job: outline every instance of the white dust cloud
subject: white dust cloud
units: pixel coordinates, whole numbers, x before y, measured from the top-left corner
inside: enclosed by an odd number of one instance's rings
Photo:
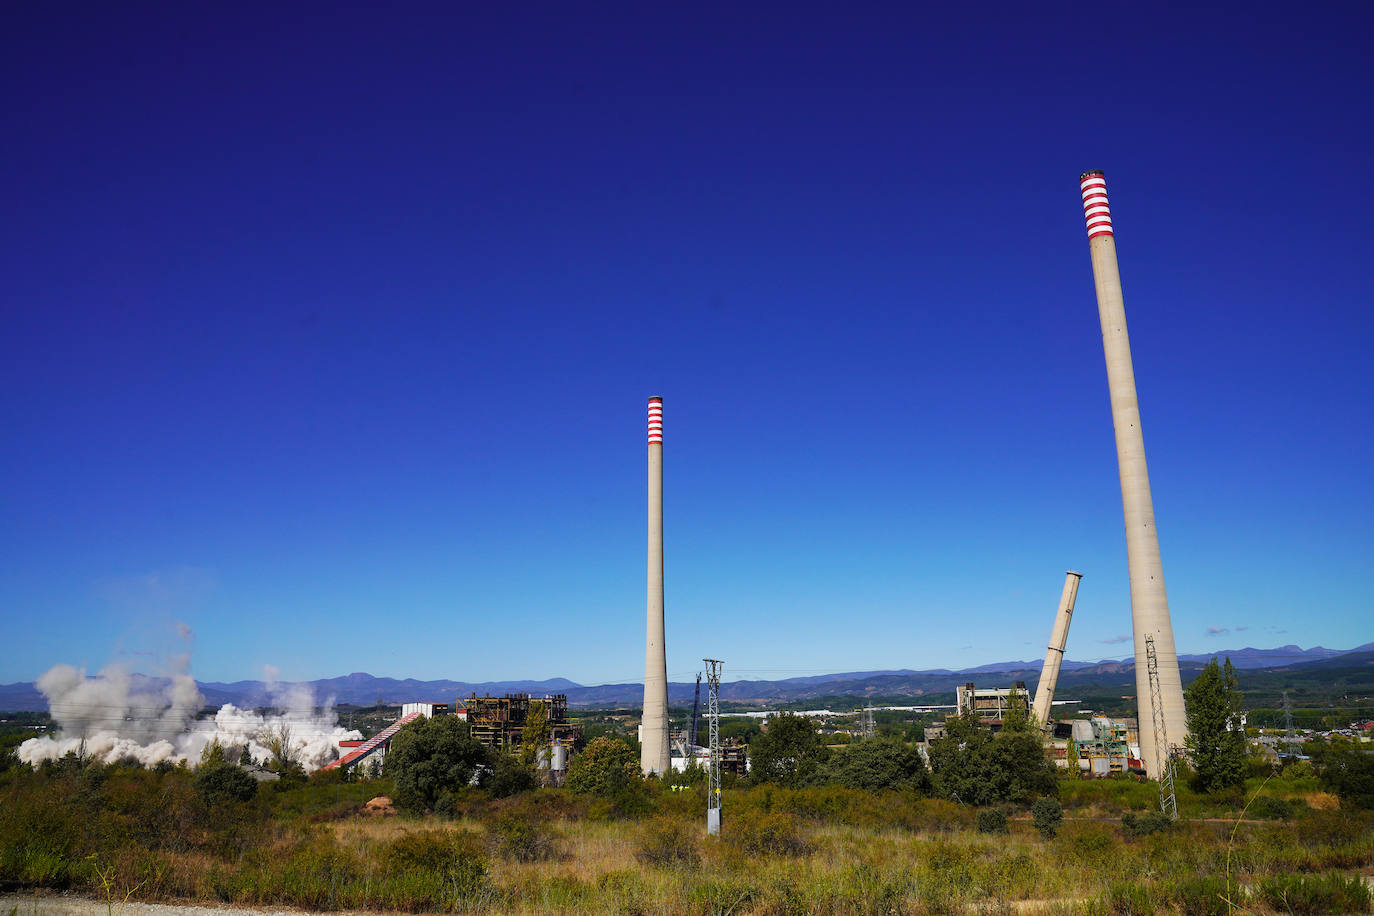
[[[198,763],[205,746],[217,740],[231,760],[237,760],[245,746],[255,763],[264,764],[273,757],[274,744],[287,748],[289,757],[310,772],[337,758],[339,740],[361,738],[360,733],[340,727],[330,706],[318,712],[309,689],[298,686],[280,690],[268,685],[276,711],[264,715],[225,703],[212,719],[196,719],[205,701],[189,671],[189,656],[175,658],[171,678],[153,679],[134,674],[118,664],[107,667],[93,677],[70,665],[57,665],[42,675],[35,684],[48,700],[50,712],[59,729],[56,735],[33,738],[18,746],[19,759],[32,765],[73,752],[104,763],[131,761],[150,767],[164,761]]]

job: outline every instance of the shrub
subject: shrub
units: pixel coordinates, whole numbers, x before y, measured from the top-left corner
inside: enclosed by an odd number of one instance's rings
[[[467,723],[453,715],[421,719],[402,728],[394,737],[386,761],[386,768],[395,778],[396,806],[413,811],[433,810],[443,793],[457,791],[469,785],[481,766],[488,761],[487,749],[470,736]]]
[[[1342,811],[1315,811],[1309,816],[1295,820],[1300,843],[1310,848],[1333,847],[1355,842],[1367,837],[1374,826],[1368,817],[1361,817],[1354,813]]]
[[[393,841],[383,849],[382,858],[389,868],[397,872],[423,876],[427,874],[436,876],[441,879],[457,900],[466,900],[476,897],[486,889],[488,878],[488,860],[476,838],[469,834],[448,833],[443,831],[425,831],[405,835]]]
[[[1008,819],[1006,811],[999,807],[980,809],[976,816],[976,825],[978,832],[987,834],[1008,833]]]
[[[701,861],[697,831],[681,819],[665,817],[659,817],[646,822],[641,831],[637,859],[648,865],[663,867],[695,867]]]
[[[1033,827],[1045,838],[1049,839],[1055,836],[1063,820],[1063,808],[1057,799],[1047,797],[1035,800],[1031,809]]]
[[[1184,916],[1227,916],[1234,908],[1227,903],[1238,904],[1243,891],[1238,884],[1233,884],[1228,888],[1226,880],[1222,877],[1209,875],[1198,875],[1181,879],[1170,888],[1169,899]]]
[[[1374,810],[1374,754],[1352,749],[1339,749],[1328,754],[1322,768],[1321,783],[1340,797],[1342,807],[1359,808]]]
[[[249,801],[256,795],[258,783],[251,775],[236,765],[215,761],[202,766],[197,771],[193,779],[194,786],[208,808],[228,802],[237,801]]]
[[[930,761],[935,785],[940,796],[975,805],[1027,802],[1038,796],[1057,795],[1059,782],[1055,766],[1046,759],[1038,733],[1009,725],[995,735],[982,725],[957,717],[946,721],[947,736],[933,742],[930,751]]]
[[[829,755],[829,750],[822,741],[813,720],[804,716],[783,712],[768,719],[767,730],[753,738],[749,746],[750,778],[753,783],[772,782],[783,786],[795,788],[807,783],[818,771]]]
[[[1156,909],[1154,894],[1149,886],[1133,882],[1118,882],[1111,886],[1101,903],[1101,909],[1114,916],[1152,916]]]
[[[1289,819],[1308,807],[1302,799],[1287,799],[1274,796],[1262,795],[1251,801],[1247,812],[1250,816],[1261,819],[1282,820]]]
[[[722,824],[722,834],[730,844],[747,853],[792,856],[801,855],[809,851],[810,845],[801,835],[799,819],[793,814],[781,812],[760,814],[744,811]]]
[[[888,789],[909,789],[923,792],[929,789],[929,774],[919,752],[914,746],[892,738],[875,738],[854,744],[832,755],[828,763],[822,766],[818,775],[819,781],[836,783],[857,790],[878,791]]]
[[[1299,875],[1275,876],[1263,879],[1258,886],[1258,896],[1265,903],[1276,910],[1302,916],[1309,914],[1335,914],[1367,912],[1371,901],[1371,891],[1360,877],[1332,873],[1324,875]]]
[[[642,781],[637,753],[629,744],[622,740],[610,737],[603,737],[592,740],[570,763],[566,783],[568,789],[575,794],[590,795],[602,798],[612,798],[636,787]]]
[[[1171,827],[1173,822],[1160,811],[1148,811],[1143,813],[1127,812],[1122,818],[1122,827],[1124,834],[1128,837],[1141,837],[1163,831]]]
[[[480,779],[480,785],[488,791],[496,798],[505,798],[529,791],[538,786],[538,780],[532,767],[523,761],[509,754],[499,751],[492,754],[491,763]]]
[[[553,858],[557,852],[553,836],[538,823],[528,818],[512,815],[508,815],[497,821],[494,830],[497,840],[497,852],[504,858],[522,862],[530,862],[541,861]]]

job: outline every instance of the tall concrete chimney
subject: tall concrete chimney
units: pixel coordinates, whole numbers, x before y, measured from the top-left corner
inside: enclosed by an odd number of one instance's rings
[[[1132,610],[1139,731],[1143,761],[1150,778],[1159,778],[1167,758],[1168,748],[1157,747],[1152,721],[1154,703],[1148,669],[1146,637],[1153,636],[1158,668],[1160,702],[1168,745],[1184,745],[1186,723],[1180,675],[1163,574],[1147,470],[1142,431],[1113,232],[1103,171],[1088,171],[1079,176],[1098,303],[1117,448],[1126,537]]]
[[[641,769],[647,775],[663,775],[670,768],[668,717],[663,572],[662,453],[662,397],[651,397],[648,401],[648,531],[645,682],[641,743]]]
[[[1068,570],[1051,637],[1034,700],[1033,709],[1034,720],[1041,729],[1048,725],[1051,707],[1064,654],[1066,642],[1079,584],[1082,577],[1081,573]]]

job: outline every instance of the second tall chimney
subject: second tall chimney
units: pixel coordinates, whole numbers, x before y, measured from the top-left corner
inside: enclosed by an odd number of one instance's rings
[[[641,732],[641,769],[647,775],[663,775],[670,768],[665,635],[663,569],[662,455],[662,397],[651,397],[648,401],[648,523],[645,685]]]
[[[1161,720],[1166,732],[1161,743],[1182,746],[1186,735],[1184,701],[1149,484],[1134,374],[1112,224],[1102,171],[1088,171],[1079,176],[1096,290],[1116,441],[1125,528],[1134,640],[1139,735],[1143,760],[1149,777],[1158,779],[1168,759],[1169,747],[1158,747],[1152,722],[1155,703],[1149,675],[1147,636],[1152,638],[1156,653]]]

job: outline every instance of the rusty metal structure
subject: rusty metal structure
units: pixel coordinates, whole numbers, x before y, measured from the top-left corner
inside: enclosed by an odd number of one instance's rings
[[[582,737],[580,726],[570,722],[567,716],[567,696],[560,694],[532,699],[527,693],[507,694],[501,697],[484,696],[478,697],[475,693],[465,701],[468,723],[471,736],[486,746],[508,750],[519,747],[523,740],[523,734],[532,706],[542,705],[546,713],[550,744],[570,745]]]
[[[1030,716],[1030,697],[1024,681],[1017,681],[1014,686],[1007,688],[976,688],[972,682],[956,687],[958,714],[971,717],[981,724],[989,726],[995,731],[1001,728],[1005,718],[1015,710],[1024,716]]]

